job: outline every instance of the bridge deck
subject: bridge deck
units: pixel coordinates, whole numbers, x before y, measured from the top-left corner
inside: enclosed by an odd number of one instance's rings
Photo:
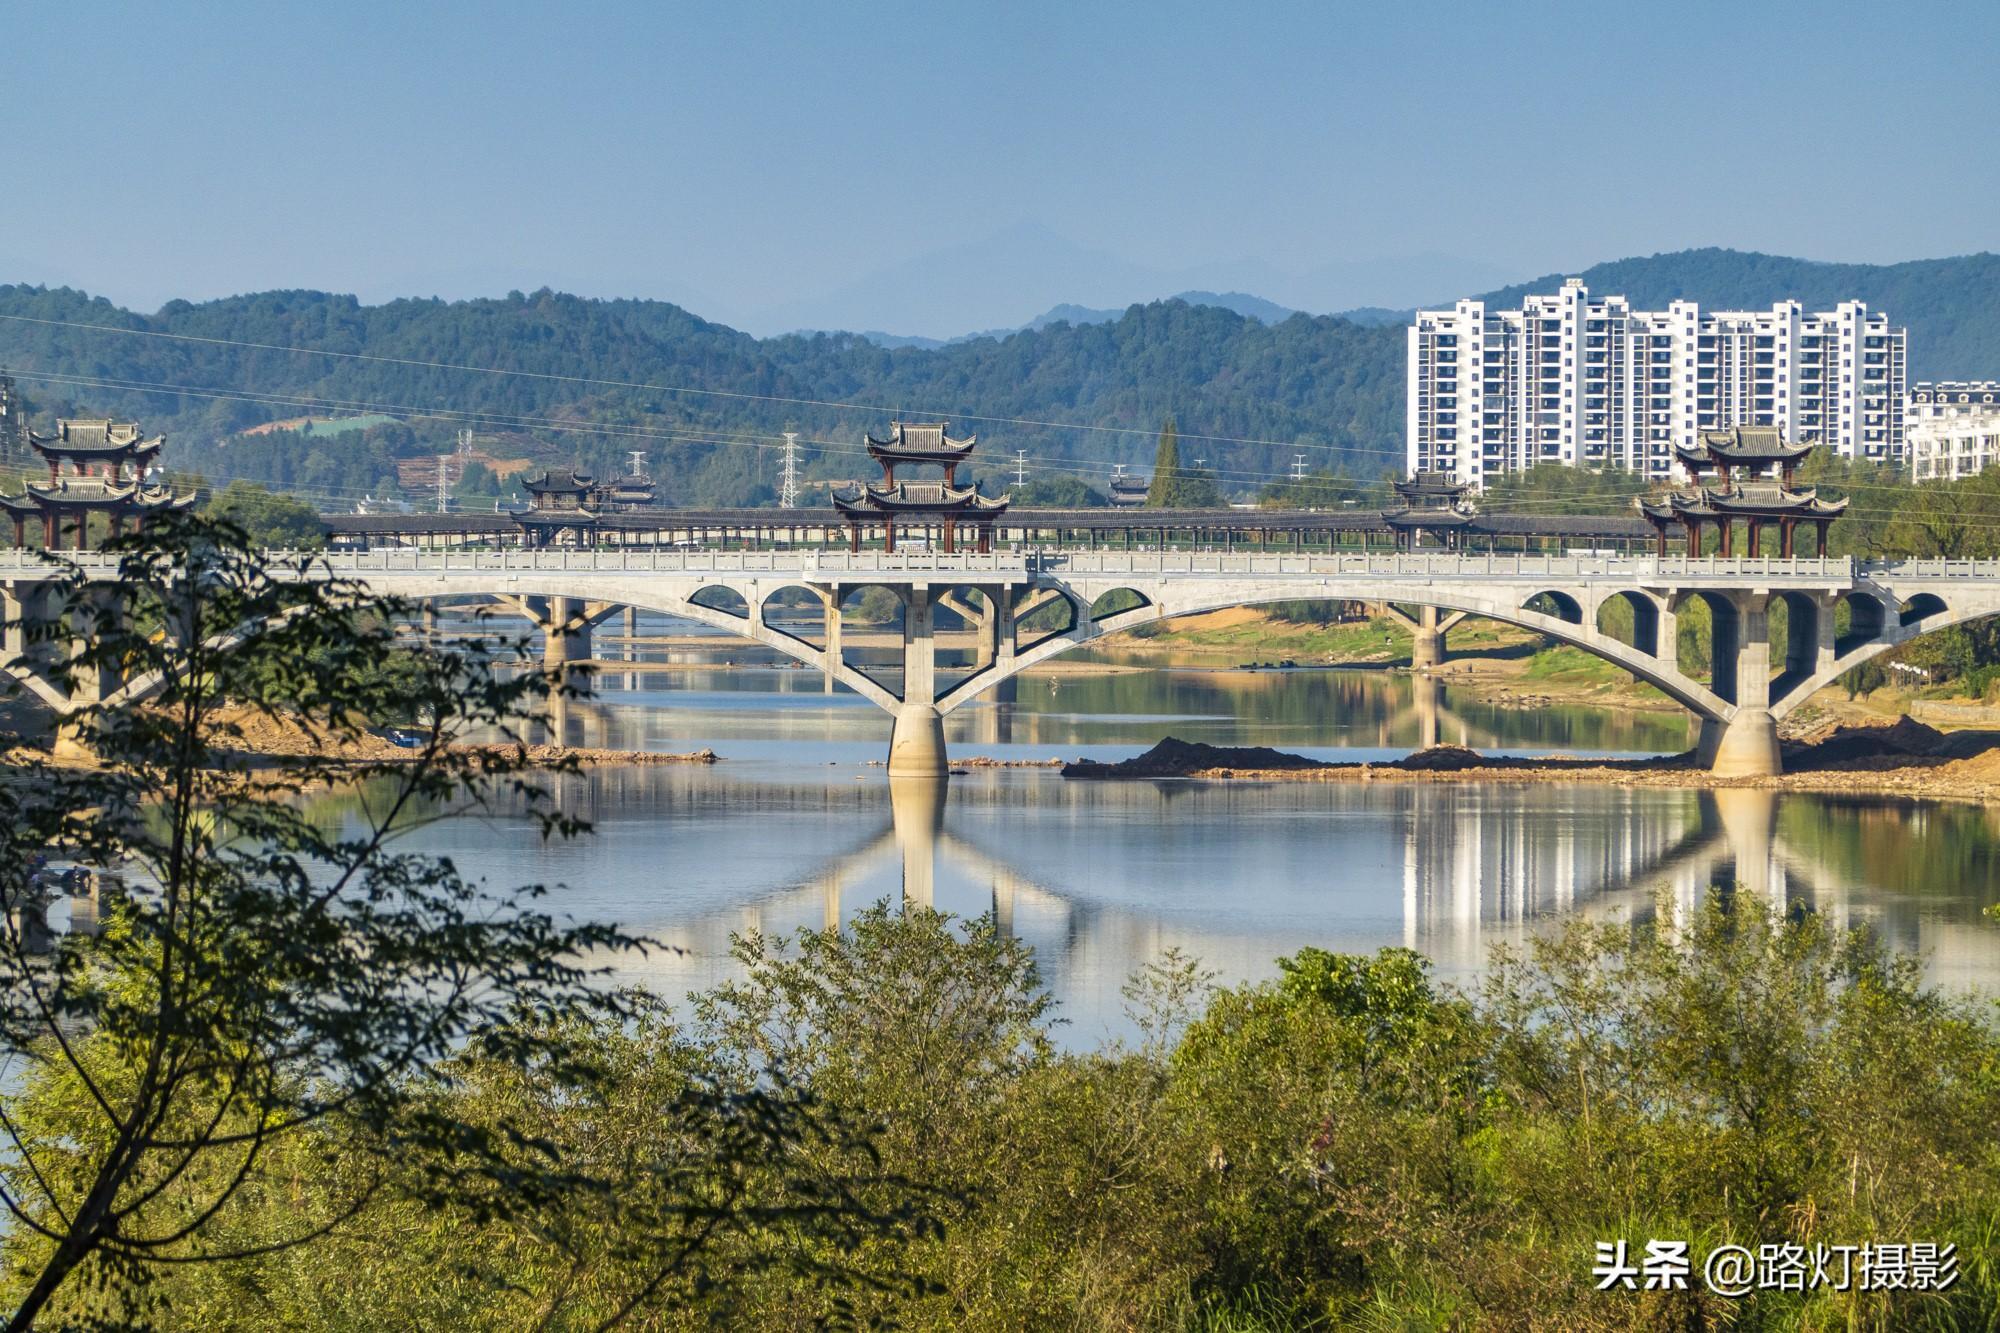
[[[1051,549],[988,553],[901,552],[820,550],[691,550],[638,548],[449,550],[387,547],[358,551],[273,553],[297,558],[309,555],[332,574],[362,577],[377,575],[657,574],[679,576],[779,575],[806,582],[907,581],[1024,582],[1043,577],[1277,577],[1524,580],[1548,582],[1617,580],[1640,584],[1759,585],[1776,581],[1828,586],[1850,584],[1861,567],[1852,557],[1746,558],[1568,555],[1521,553],[1249,553]],[[1992,562],[1904,561],[1893,565],[1901,573],[1995,577]],[[31,577],[51,573],[51,565],[34,551],[0,550],[0,576]],[[99,552],[65,552],[62,559],[88,571],[114,571],[117,557]]]
[[[1043,533],[1073,533],[1124,541],[1152,541],[1162,533],[1204,533],[1225,541],[1254,541],[1307,534],[1323,545],[1332,537],[1390,540],[1395,534],[1376,508],[1346,509],[1010,509],[994,527],[999,540],[1031,541]],[[662,509],[604,512],[594,522],[601,536],[618,543],[649,544],[667,539],[701,541],[703,534],[733,533],[749,541],[784,534],[845,534],[845,522],[834,509]],[[520,536],[520,526],[513,517],[495,511],[444,514],[321,515],[335,541],[354,542],[447,538],[512,542]],[[1480,543],[1508,540],[1549,540],[1653,544],[1654,530],[1637,515],[1522,515],[1478,514],[1461,532]]]

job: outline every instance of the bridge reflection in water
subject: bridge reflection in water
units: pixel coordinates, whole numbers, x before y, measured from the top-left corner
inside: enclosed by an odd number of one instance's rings
[[[1080,1046],[1122,1029],[1120,986],[1135,968],[1177,945],[1232,982],[1271,976],[1276,958],[1308,944],[1354,952],[1403,943],[1430,955],[1447,978],[1473,980],[1495,943],[1516,943],[1569,914],[1622,923],[1690,911],[1714,885],[1780,910],[1821,912],[1833,925],[1869,925],[1897,950],[1927,953],[1932,979],[2000,991],[2000,961],[1979,909],[2000,897],[2000,827],[1985,809],[1758,792],[1441,783],[1237,784],[1066,782],[1047,772],[980,772],[949,784],[893,783],[845,764],[803,779],[792,764],[731,762],[713,769],[666,766],[599,769],[558,783],[562,808],[596,824],[596,835],[571,844],[541,844],[526,821],[443,820],[412,835],[413,845],[450,854],[465,871],[509,883],[531,878],[562,884],[551,904],[581,916],[613,919],[677,949],[624,964],[628,976],[673,997],[732,977],[731,934],[829,926],[878,901],[924,903],[964,916],[993,911],[1001,928],[1031,944]]]

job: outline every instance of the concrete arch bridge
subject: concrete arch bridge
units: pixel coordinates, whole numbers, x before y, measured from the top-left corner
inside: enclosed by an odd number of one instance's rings
[[[1415,662],[1434,662],[1456,617],[1474,615],[1510,623],[1595,654],[1658,688],[1701,719],[1703,759],[1724,775],[1777,773],[1776,722],[1836,676],[1921,634],[2000,612],[2000,562],[1526,554],[1230,553],[1041,550],[1023,553],[584,550],[439,551],[379,549],[326,555],[316,568],[409,599],[488,597],[521,613],[544,633],[546,665],[557,669],[591,657],[591,628],[628,606],[690,619],[768,646],[852,689],[894,717],[889,760],[892,775],[938,775],[946,770],[942,717],[1021,670],[1109,635],[1168,618],[1230,607],[1309,599],[1355,600],[1400,606],[1416,637]],[[60,712],[77,703],[53,683],[22,625],[50,614],[48,568],[28,552],[0,553],[7,628],[0,667]],[[865,587],[888,588],[902,604],[900,673],[876,676],[844,655],[840,609],[844,598]],[[1706,605],[1713,629],[1709,678],[1691,676],[1677,663],[1677,620],[1697,598]],[[973,661],[960,673],[939,669],[936,612],[942,606],[971,627]],[[1600,612],[1615,599],[1629,605],[1632,631],[1623,639],[1600,627]],[[91,700],[143,691],[143,683],[102,682]],[[1786,607],[1784,641],[1772,642],[1771,612]]]

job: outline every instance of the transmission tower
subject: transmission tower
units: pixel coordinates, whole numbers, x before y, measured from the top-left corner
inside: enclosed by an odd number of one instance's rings
[[[1306,454],[1300,453],[1295,455],[1291,475],[1291,479],[1295,481],[1301,481],[1305,480]]]
[[[449,512],[450,496],[450,469],[451,455],[441,453],[437,458],[436,513],[443,514]]]
[[[1016,486],[1025,486],[1026,454],[1025,449],[1021,449],[1017,451],[1016,476]]]
[[[798,432],[790,430],[783,432],[784,444],[780,482],[779,506],[784,509],[796,509],[799,504],[800,493],[797,460],[797,448]]]

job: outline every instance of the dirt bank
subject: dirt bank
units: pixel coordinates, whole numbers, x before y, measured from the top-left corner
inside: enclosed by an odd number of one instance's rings
[[[1490,758],[1457,746],[1434,747],[1387,764],[1328,763],[1264,748],[1228,749],[1168,738],[1145,754],[1115,765],[1082,760],[1063,767],[1064,778],[1107,780],[1176,778],[1202,780],[1369,782],[1599,783],[1608,785],[1695,788],[1751,787],[1778,790],[1877,793],[1960,800],[2000,801],[2000,731],[1963,731],[1945,734],[1908,718],[1886,726],[1835,726],[1784,747],[1785,774],[1766,778],[1718,778],[1696,764],[1691,754],[1656,760],[1612,761],[1555,756],[1537,759]]]
[[[331,745],[292,720],[271,717],[248,707],[234,707],[220,711],[215,722],[235,734],[218,731],[210,740],[217,749],[259,756],[328,757],[351,762],[412,762],[422,752],[397,746],[385,736],[370,732]],[[717,756],[709,749],[684,754],[565,746],[545,743],[525,747],[529,762],[542,765],[569,758],[583,764],[705,764],[717,762]],[[449,747],[456,753],[512,753],[516,747],[507,744],[461,743]]]

